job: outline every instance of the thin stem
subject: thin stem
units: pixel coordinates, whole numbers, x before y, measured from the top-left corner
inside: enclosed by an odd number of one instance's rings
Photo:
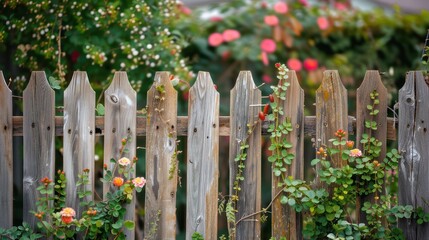
[[[236,225],[242,221],[246,219],[259,214],[262,213],[266,212],[268,208],[270,208],[273,203],[277,198],[283,191],[286,187],[285,187],[281,189],[275,196],[267,206],[268,207],[266,207],[261,210],[248,215],[244,216],[238,220],[235,224]]]

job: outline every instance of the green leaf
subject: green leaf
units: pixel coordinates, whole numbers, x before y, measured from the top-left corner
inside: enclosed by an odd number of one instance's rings
[[[320,159],[316,159],[318,158],[314,159],[311,161],[311,166],[313,166],[320,162]]]
[[[294,198],[290,198],[288,201],[288,203],[290,206],[294,206],[296,203],[295,199]]]
[[[52,76],[51,75],[48,79],[49,83],[52,88],[57,90],[61,89],[60,84],[60,83],[57,79]]]
[[[96,111],[99,116],[104,116],[105,112],[105,108],[103,104],[99,103],[98,103],[96,107]]]
[[[125,229],[126,228],[129,230],[133,230],[135,226],[135,223],[132,221],[128,220],[124,222]]]

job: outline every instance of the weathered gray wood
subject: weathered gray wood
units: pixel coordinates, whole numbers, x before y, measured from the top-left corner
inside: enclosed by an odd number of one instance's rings
[[[176,235],[176,203],[177,181],[177,173],[178,163],[175,157],[176,151],[177,107],[177,92],[173,87],[169,78],[169,72],[156,72],[154,83],[148,92],[147,99],[147,110],[146,165],[146,173],[147,179],[145,201],[145,239],[175,239]]]
[[[304,136],[315,137],[316,129],[316,116],[305,116]],[[188,120],[187,116],[177,116],[177,136],[188,136]],[[387,139],[392,140],[396,140],[396,133],[398,120],[387,116],[386,122],[387,120]],[[220,136],[229,136],[230,133],[229,116],[219,116],[219,132]],[[136,135],[139,136],[146,136],[146,122],[147,120],[145,116],[137,116],[136,119],[137,124]],[[23,120],[21,116],[13,116],[13,136],[22,136],[22,126]],[[97,116],[95,120],[96,136],[104,136],[104,116]],[[56,136],[63,136],[63,117],[57,116],[55,119],[56,126],[55,133]],[[348,116],[348,132],[351,136],[355,134],[355,122],[356,120],[354,116]],[[262,125],[262,130],[261,128],[262,135],[270,135],[267,131],[271,121],[265,120]]]
[[[241,71],[234,87],[231,91],[230,118],[230,128],[231,126],[230,139],[229,161],[230,169],[230,195],[236,195],[233,185],[237,172],[237,162],[234,160],[240,152],[240,141],[244,141],[247,137],[247,142],[249,146],[247,150],[247,159],[244,161],[245,167],[243,174],[244,180],[240,183],[241,189],[238,194],[237,210],[236,217],[237,222],[243,217],[261,210],[261,125],[258,121],[258,114],[261,108],[249,106],[261,103],[261,91],[255,87],[250,71]],[[261,239],[261,229],[260,216],[256,215],[239,222],[236,227],[236,239]],[[256,125],[252,134],[248,137],[248,128],[247,124]]]
[[[188,108],[188,132],[189,132],[187,144],[187,202],[186,233],[186,239],[192,239],[192,233],[197,232],[203,235],[204,239],[217,239],[217,222],[218,214],[217,210],[219,167],[219,110],[219,95],[214,86],[211,78],[209,72],[199,72],[196,82],[190,90]]]
[[[2,187],[0,194],[0,213],[2,213],[0,220],[0,228],[10,228],[13,224],[13,163],[12,128],[12,92],[8,87],[4,78],[2,70],[0,72],[0,180]]]
[[[323,79],[321,85],[316,92],[316,146],[326,145],[327,146],[332,147],[332,145],[329,141],[329,139],[334,138],[334,133],[340,129],[346,131],[348,126],[348,112],[347,91],[341,81],[339,74],[337,70],[326,70],[323,75]],[[333,167],[339,167],[344,165],[344,163],[339,156],[332,158]]]
[[[283,177],[291,176],[295,179],[304,179],[304,92],[299,83],[295,71],[289,71],[287,82],[291,83],[286,93],[286,100],[283,105],[284,115],[280,117],[280,122],[285,121],[287,117],[295,129],[287,135],[286,140],[294,146],[288,152],[294,154],[295,158],[287,169],[287,173],[283,175]],[[302,217],[300,213],[296,213],[291,207],[280,203],[280,198],[273,201],[272,210],[272,236],[279,240],[282,237],[292,240],[302,239]],[[273,174],[272,177],[272,197],[274,198],[283,187],[278,187],[278,183],[283,182],[281,176],[277,177]]]
[[[75,210],[78,217],[80,217],[83,210],[79,205],[80,201],[77,191],[90,191],[91,195],[84,197],[82,201],[87,202],[93,200],[94,184],[94,149],[95,127],[95,92],[91,87],[86,72],[79,71],[75,71],[68,87],[64,92],[64,127],[63,146],[63,164],[65,173],[67,177],[67,197],[66,201],[67,205]],[[89,169],[89,177],[90,185],[75,187],[78,180],[78,175],[83,173],[83,169]]]
[[[126,157],[132,160],[136,155],[136,93],[129,83],[126,72],[116,72],[112,82],[108,89],[104,92],[105,98],[105,126],[104,149],[104,163],[111,169],[113,169],[114,164],[109,160],[113,158],[117,160],[122,157]],[[135,221],[135,193],[133,199],[127,206],[125,220]],[[128,138],[128,141],[125,147],[129,151],[125,151],[121,154],[120,149],[122,145],[120,141],[124,138]],[[135,237],[135,231],[125,229],[126,238],[133,240]],[[104,195],[113,188],[114,185],[104,184],[103,189]],[[130,175],[130,177],[135,177],[135,169]]]
[[[362,134],[366,133],[370,137],[374,137],[382,143],[381,150],[379,157],[375,159],[380,163],[382,163],[386,154],[387,121],[384,120],[387,118],[387,90],[383,84],[379,72],[380,71],[370,70],[366,72],[364,80],[357,90],[356,103],[356,129],[357,133],[356,138],[356,147],[363,150],[363,145],[359,142],[362,138]],[[371,100],[370,95],[374,90],[379,94],[378,96],[379,104],[375,105],[375,109],[379,110],[378,114],[374,116],[370,116],[370,110],[366,109],[368,105],[373,105],[373,100]],[[374,203],[374,193],[369,195],[360,197],[357,202],[357,208],[359,211],[363,203],[367,201]],[[374,121],[378,123],[377,130],[371,130],[365,127],[365,121]],[[364,211],[360,211],[358,222],[362,223],[366,223],[366,215]],[[377,193],[379,197],[380,194],[384,194],[384,187],[382,193]]]
[[[44,72],[40,71],[36,71],[31,74],[29,83],[23,93],[23,117],[24,121],[23,125],[24,133],[24,158],[23,169],[24,173],[23,186],[23,220],[29,223],[34,229],[37,220],[30,211],[37,211],[36,202],[39,197],[39,193],[36,189],[40,184],[42,178],[47,177],[53,180],[55,167],[55,145],[54,132],[55,124],[54,120],[55,114],[55,97],[54,92],[49,85]]]
[[[329,70],[324,71],[323,78],[321,85],[316,92],[316,147],[318,148],[321,146],[333,147],[332,143],[328,140],[334,138],[336,131],[340,129],[346,131],[348,124],[348,112],[347,91],[341,81],[339,74],[337,70]],[[345,163],[338,154],[330,159],[332,167],[342,167]],[[320,164],[316,165],[316,177],[315,184],[319,186],[320,182],[318,175]]]
[[[398,199],[400,205],[411,205],[415,207],[422,207],[425,212],[429,212],[429,207],[427,201],[429,198],[429,192],[428,188],[429,184],[429,154],[428,150],[429,136],[428,130],[429,116],[429,89],[422,72],[411,72],[407,73],[406,82],[399,92],[399,138],[398,143],[401,156],[399,167],[399,177],[398,181],[399,193]],[[412,219],[399,219],[399,227],[403,230],[405,238],[410,240],[425,239],[429,238],[429,223],[418,224]]]

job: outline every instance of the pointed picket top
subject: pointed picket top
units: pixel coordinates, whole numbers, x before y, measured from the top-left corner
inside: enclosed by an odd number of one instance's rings
[[[356,148],[362,149],[363,145],[359,142],[362,138],[362,134],[366,134],[377,139],[382,143],[380,155],[376,160],[379,162],[383,162],[386,152],[387,124],[386,117],[387,119],[387,90],[381,80],[379,71],[373,70],[367,70],[363,82],[357,90],[356,103]],[[362,206],[364,202],[374,202],[374,194],[371,194],[359,197],[357,201],[358,206]],[[374,120],[377,124],[377,129],[372,131],[365,126],[365,122],[370,122]],[[359,222],[367,223],[366,213],[364,211],[360,211],[359,216]],[[371,106],[378,111],[378,114],[374,115],[369,114],[371,113],[367,106]],[[374,104],[374,100],[372,100],[370,95],[377,93],[378,104]],[[384,189],[384,183],[382,187]]]
[[[75,209],[78,217],[80,217],[82,209],[79,204],[81,201],[77,194],[78,188],[85,187],[84,191],[94,192],[94,150],[95,128],[95,93],[90,84],[88,78],[87,73],[83,71],[74,71],[71,82],[64,92],[64,132],[63,162],[64,168],[67,178],[67,205]],[[89,169],[89,179],[90,183],[86,186],[76,187],[76,184],[79,179],[78,175],[83,173],[83,169]],[[91,194],[81,200],[87,202],[93,200],[93,195]]]
[[[130,85],[126,72],[115,72],[112,82],[104,94],[105,98],[105,117],[104,156],[104,163],[112,170],[114,165],[111,161],[112,158],[116,160],[120,159],[122,157],[126,157],[131,160],[136,156],[136,123],[137,101],[136,91]],[[125,220],[135,221],[135,204],[136,198],[134,193],[133,199],[128,206],[127,204],[126,211]],[[135,234],[135,230],[123,229],[128,239],[134,239]],[[124,147],[129,151],[119,152],[122,145],[121,140],[125,138],[128,139],[127,143]],[[103,188],[104,198],[109,190],[109,184],[104,184]],[[135,168],[133,172],[130,173],[130,178],[135,177]]]
[[[23,93],[23,127],[24,131],[23,138],[24,142],[23,183],[23,220],[29,223],[31,227],[35,227],[37,220],[34,215],[30,211],[37,209],[36,204],[39,194],[36,189],[39,185],[40,181],[43,177],[54,178],[55,164],[55,96],[54,91],[50,86],[44,72],[40,71],[36,71],[31,73],[30,81]]]
[[[12,91],[8,87],[4,78],[2,70],[0,72],[0,142],[0,181],[2,184],[2,189],[0,192],[0,211],[3,215],[0,219],[0,228],[10,228],[13,224],[13,152],[12,139],[13,141],[12,133],[13,129],[12,122]]]
[[[422,207],[424,212],[429,211],[429,207],[426,200],[429,199],[429,191],[427,187],[429,184],[429,177],[426,175],[429,170],[429,154],[427,148],[427,144],[429,140],[429,88],[422,71],[413,71],[407,73],[407,79],[404,85],[399,92],[399,129],[398,140],[399,150],[402,156],[399,166],[398,188],[399,186],[398,200],[400,205],[411,205],[415,208]],[[429,235],[429,229],[426,224],[419,224],[413,219],[406,220],[400,219],[399,226],[403,231],[406,239],[427,239]]]
[[[294,146],[289,149],[289,153],[295,154],[295,159],[292,160],[292,164],[288,166],[287,173],[283,177],[291,176],[295,179],[304,179],[304,97],[304,91],[300,85],[295,71],[293,70],[288,71],[288,78],[285,80],[290,83],[290,84],[286,92],[286,100],[283,105],[284,113],[280,120],[281,123],[287,118],[289,119],[294,129],[286,136],[286,140]],[[273,201],[272,210],[272,236],[277,239],[284,237],[287,239],[302,239],[302,217],[300,213],[296,213],[290,206],[281,203],[279,197]],[[273,173],[272,178],[272,197],[274,198],[282,188],[278,184],[282,182],[282,176],[277,177]]]
[[[198,97],[201,98],[205,95],[207,91],[210,92],[213,88],[214,92],[218,92],[217,91],[213,82],[211,78],[210,73],[201,71],[198,74],[197,79],[193,86],[189,89],[190,96],[192,92],[193,93],[195,94],[198,93]],[[216,94],[219,95],[219,93]]]
[[[23,97],[28,96],[35,96],[33,95],[39,92],[46,92],[49,94],[55,94],[54,90],[51,88],[47,79],[46,75],[44,71],[33,71],[30,76],[30,80],[23,92]]]
[[[152,239],[175,239],[176,235],[176,203],[177,181],[177,161],[176,157],[177,125],[177,91],[173,88],[169,72],[156,72],[154,82],[147,95],[146,154],[146,175],[148,179],[145,189],[145,237]]]
[[[218,201],[219,153],[219,94],[216,90],[208,72],[199,72],[196,82],[190,89],[188,109],[188,117],[187,168],[187,206],[193,206],[186,209],[186,239],[191,239],[193,234],[196,232],[200,233],[205,239],[217,239],[217,204],[212,203]]]
[[[386,88],[382,82],[379,71],[373,70],[368,70],[365,75],[363,82],[357,90],[356,103],[356,128],[357,134],[356,138],[357,146],[361,147],[360,141],[362,134],[367,132],[368,130],[365,126],[365,121],[375,121],[378,125],[376,131],[371,131],[371,135],[383,143],[382,148],[380,155],[379,160],[383,161],[386,151],[387,123],[385,120],[387,117],[387,110],[388,94]],[[373,101],[371,100],[370,95],[374,91],[378,94],[377,99],[380,102],[373,107],[379,111],[377,115],[373,116],[370,115],[370,112],[367,108],[368,105],[373,105]]]
[[[230,108],[230,146],[229,157],[230,179],[229,188],[231,196],[236,194],[233,186],[237,171],[237,163],[235,159],[240,152],[240,142],[246,139],[249,146],[247,150],[247,158],[244,162],[245,167],[243,173],[244,181],[240,183],[241,189],[238,194],[237,210],[236,217],[237,220],[250,213],[257,212],[261,210],[261,137],[261,125],[258,119],[258,114],[261,109],[261,92],[256,86],[254,82],[250,71],[241,71],[234,87],[231,91]],[[235,235],[237,239],[259,239],[261,232],[260,215],[256,216],[237,223]],[[255,126],[252,133],[248,138],[248,124]],[[232,226],[228,226],[230,231]]]

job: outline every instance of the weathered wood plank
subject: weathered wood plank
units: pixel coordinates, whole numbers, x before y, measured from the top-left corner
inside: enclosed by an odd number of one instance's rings
[[[219,160],[219,93],[216,91],[209,73],[207,72],[199,72],[196,82],[190,90],[188,108],[188,116],[189,118],[188,127],[187,156],[187,194],[186,239],[192,239],[192,235],[195,231],[199,233],[206,239],[217,239],[217,220],[218,216],[217,207],[218,196]]]
[[[329,139],[334,138],[334,134],[338,129],[346,130],[348,126],[348,112],[347,91],[341,81],[338,71],[334,70],[326,70],[323,75],[323,79],[321,85],[316,92],[316,146],[325,145],[331,147],[333,146],[329,141]],[[333,167],[339,167],[344,165],[344,163],[339,156],[332,158]]]
[[[13,163],[12,128],[12,91],[8,87],[4,78],[2,70],[0,72],[0,142],[0,181],[2,184],[2,189],[0,192],[0,211],[3,215],[0,219],[0,228],[7,228],[12,227],[13,223]]]
[[[146,141],[146,175],[147,179],[145,201],[145,239],[175,239],[176,235],[176,203],[177,181],[177,172],[178,164],[176,156],[177,100],[177,92],[173,87],[169,78],[169,72],[156,72],[154,83],[148,92],[147,99],[147,121],[146,130],[147,134]]]
[[[364,133],[370,137],[374,137],[382,143],[380,155],[375,159],[382,164],[386,154],[386,149],[387,123],[385,120],[387,117],[387,107],[388,101],[387,90],[383,84],[379,72],[373,70],[366,72],[363,82],[357,90],[356,103],[356,144],[357,148],[363,150],[363,146],[360,142]],[[360,209],[364,202],[368,201],[374,203],[374,194],[369,194],[369,195],[360,197],[357,202],[357,209]],[[372,130],[365,127],[365,121],[374,121],[378,123],[377,130]],[[366,223],[366,215],[364,211],[359,211],[358,222],[362,223]],[[379,104],[373,104],[373,100],[370,99],[370,94],[374,92],[378,93],[378,98]],[[369,104],[379,111],[377,115],[373,116],[367,108]],[[382,193],[377,193],[379,196],[385,192],[383,187]]]
[[[316,133],[316,116],[305,116],[304,129],[304,135],[306,136],[315,137]],[[388,117],[385,121],[387,121],[387,140],[396,140],[396,135],[398,119]],[[187,125],[188,127],[188,120],[187,116],[177,116],[177,136],[187,136],[188,132]],[[219,116],[219,136],[229,136],[230,130],[229,116]],[[23,120],[22,116],[13,116],[12,120],[13,122],[13,136],[22,136],[22,126]],[[146,117],[142,116],[137,116],[136,121],[137,126],[136,133],[137,136],[146,136]],[[104,117],[100,116],[96,116],[95,124],[96,136],[104,136]],[[63,136],[63,117],[57,116],[55,119],[56,127],[55,136]],[[354,116],[348,116],[348,131],[349,135],[355,135],[356,120]],[[261,128],[262,135],[268,135],[267,129],[271,121],[265,120],[262,124],[262,130]]]
[[[421,72],[408,72],[405,83],[399,92],[399,129],[398,140],[399,150],[402,157],[400,161],[398,183],[399,191],[398,198],[399,204],[406,205],[412,205],[416,208],[421,206],[426,213],[429,209],[427,202],[429,198],[429,191],[427,187],[429,184],[429,156],[427,144],[429,140],[428,126],[429,120],[429,89]],[[399,226],[403,231],[406,239],[425,239],[429,238],[429,223],[417,224],[415,219],[399,219]]]
[[[241,71],[234,87],[231,91],[230,117],[230,125],[231,129],[229,157],[230,173],[230,195],[236,195],[236,191],[232,188],[237,175],[237,163],[235,159],[240,152],[240,142],[246,139],[249,146],[247,150],[247,157],[244,163],[245,167],[242,175],[244,180],[240,181],[241,191],[238,192],[238,197],[236,218],[237,222],[243,217],[261,210],[261,125],[258,120],[259,108],[250,106],[261,103],[261,91],[255,87],[250,71]],[[236,226],[236,239],[261,239],[261,229],[260,216],[256,215],[239,222]],[[248,124],[255,125],[252,135],[248,136]]]
[[[105,97],[104,101],[105,105],[105,124],[104,147],[104,163],[111,169],[113,169],[114,164],[109,160],[113,158],[117,160],[122,157],[126,157],[132,160],[136,155],[136,93],[129,83],[126,72],[116,72],[112,82],[108,89],[104,92]],[[125,220],[135,221],[135,193],[133,199],[127,206]],[[120,141],[124,138],[128,138],[128,141],[125,147],[129,151],[120,153],[120,149],[122,145]],[[135,237],[135,231],[124,229],[127,239],[133,240]],[[114,187],[109,185],[109,184],[104,184],[103,189],[104,195]],[[130,175],[131,178],[135,176],[135,169]]]
[[[341,81],[338,71],[334,70],[328,70],[323,72],[323,79],[321,85],[316,92],[316,147],[318,148],[321,146],[333,147],[332,143],[328,140],[334,138],[336,131],[340,129],[346,131],[348,124],[348,112],[347,91]],[[330,158],[332,167],[340,167],[344,166],[344,161],[337,155]],[[321,185],[318,175],[320,164],[316,164],[316,176],[315,185]]]
[[[66,133],[63,137],[63,164],[65,173],[67,177],[67,197],[66,202],[68,206],[76,210],[77,217],[80,217],[83,210],[79,204],[81,201],[78,196],[77,191],[87,191],[94,192],[94,150],[95,128],[95,92],[91,87],[86,72],[79,71],[75,71],[68,87],[64,92],[64,132]],[[76,184],[79,180],[78,175],[83,173],[83,169],[89,169],[89,185],[76,187]],[[93,200],[92,194],[82,199],[83,203]]]
[[[280,122],[284,122],[288,118],[295,129],[287,135],[286,140],[294,146],[288,151],[296,156],[292,163],[287,169],[287,173],[282,176],[276,177],[273,173],[272,178],[272,197],[274,198],[283,187],[278,187],[278,183],[284,182],[281,177],[293,176],[294,179],[304,179],[304,92],[299,83],[295,71],[289,71],[287,82],[291,83],[286,93],[286,100],[283,105],[284,115],[280,117]],[[280,198],[273,201],[272,210],[272,235],[275,239],[279,239],[282,237],[292,240],[302,239],[302,217],[300,213],[296,213],[291,207],[280,203]]]
[[[37,220],[30,211],[37,211],[36,204],[39,194],[36,188],[41,184],[40,181],[43,177],[47,177],[53,180],[54,176],[55,162],[55,147],[54,130],[55,124],[54,120],[55,114],[55,97],[54,92],[49,85],[44,72],[40,71],[36,71],[31,74],[29,83],[23,93],[23,101],[24,157],[23,169],[24,173],[23,186],[23,220],[29,223],[34,229]]]

